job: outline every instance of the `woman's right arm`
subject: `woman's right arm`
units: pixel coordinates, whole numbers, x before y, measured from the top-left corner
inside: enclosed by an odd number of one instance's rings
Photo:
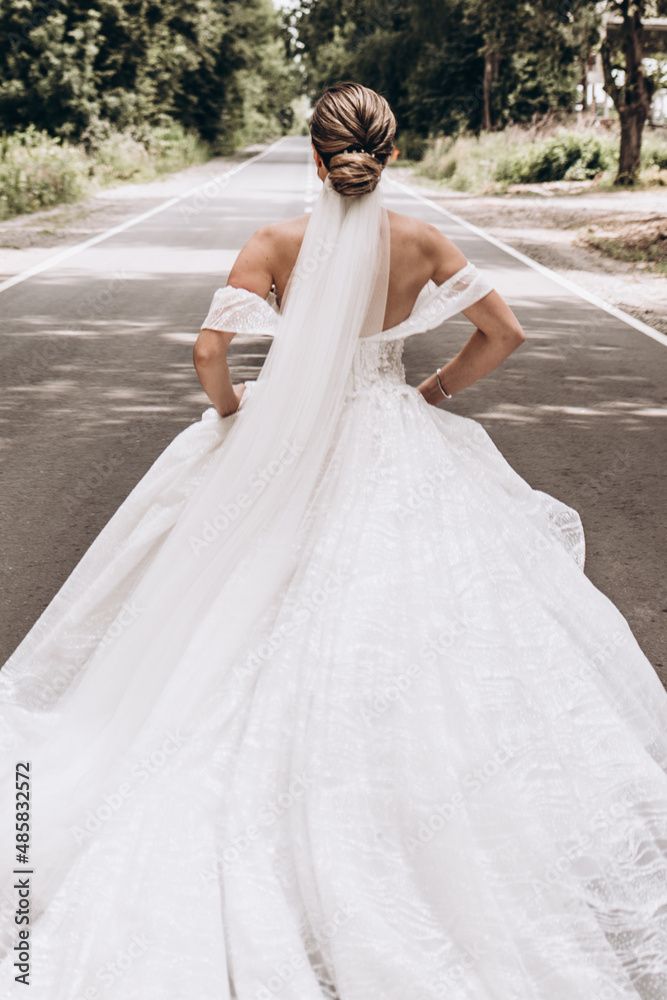
[[[453,395],[482,378],[497,367],[518,347],[525,341],[525,335],[517,318],[498,292],[493,290],[462,313],[477,327],[457,355],[440,368],[440,379],[448,394]],[[432,278],[437,284],[441,284],[463,267],[466,261],[460,250],[437,230],[432,229],[431,236],[433,247],[434,268]],[[418,387],[426,401],[435,405],[443,400],[435,372]]]
[[[242,385],[233,386],[228,364],[227,355],[234,333],[203,328],[199,335],[193,349],[193,363],[202,387],[220,416],[224,417],[233,414],[238,408],[244,388]],[[264,298],[268,295],[273,281],[271,264],[273,247],[271,227],[265,227],[254,234],[241,250],[230,273],[227,284],[237,288],[243,288]]]

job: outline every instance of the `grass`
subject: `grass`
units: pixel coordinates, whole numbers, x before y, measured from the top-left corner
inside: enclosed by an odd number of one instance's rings
[[[209,147],[196,137],[174,124],[144,130],[141,134],[118,133],[98,121],[85,133],[80,144],[72,144],[30,127],[23,131],[0,137],[0,219],[52,207],[58,204],[76,201],[94,191],[120,182],[150,181],[163,174],[173,172],[193,164],[204,162],[211,156]]]
[[[615,259],[631,263],[640,263],[654,271],[667,275],[667,221],[658,218],[640,222],[592,227],[581,238],[579,242]]]
[[[415,166],[415,172],[453,190],[476,193],[503,193],[515,185],[541,184],[565,181],[592,182],[603,188],[612,187],[618,160],[618,131],[615,125],[610,129],[594,124],[575,123],[570,126],[559,125],[548,119],[530,126],[511,125],[500,132],[483,133],[478,136],[463,134],[456,137],[440,136],[429,141],[422,158]],[[667,185],[667,139],[647,131],[644,137],[640,186]]]

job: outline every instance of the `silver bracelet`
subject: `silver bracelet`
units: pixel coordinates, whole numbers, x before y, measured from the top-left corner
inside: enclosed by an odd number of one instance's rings
[[[439,367],[436,371],[436,376],[437,382],[443,397],[447,399],[451,399],[452,395],[446,392],[446,391],[442,384],[440,377],[440,373],[441,369]]]

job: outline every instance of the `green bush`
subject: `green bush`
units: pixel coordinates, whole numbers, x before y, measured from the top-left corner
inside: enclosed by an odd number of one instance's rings
[[[661,138],[654,132],[648,131],[645,135],[642,147],[642,167],[649,167],[654,166],[661,170],[667,170],[667,141]]]
[[[83,151],[30,126],[22,132],[0,137],[0,218],[50,207],[60,203],[74,201],[85,193],[89,174],[87,160]]]
[[[500,191],[514,184],[540,183],[567,180],[579,181],[588,180],[614,168],[617,161],[618,137],[616,133],[576,126],[570,128],[545,119],[530,127],[511,125],[498,132],[484,132],[477,136],[466,133],[453,137],[440,136],[430,140],[417,169],[418,174],[446,183],[452,189],[462,191]]]
[[[448,187],[461,191],[477,190],[486,188],[493,184],[493,168],[499,157],[503,155],[505,148],[504,133],[485,133],[478,137],[464,133],[456,138],[441,136],[430,141],[417,168],[417,172],[427,177],[446,183]]]
[[[564,132],[532,144],[525,144],[509,150],[503,159],[498,162],[494,171],[494,179],[502,184],[522,184],[551,182],[563,180],[587,180],[603,172],[614,164],[609,142],[605,143],[602,138],[588,134]]]
[[[210,158],[210,149],[195,134],[187,132],[179,125],[172,123],[148,129],[117,132],[105,122],[95,119],[83,135],[81,144],[73,145],[30,127],[24,131],[0,138],[0,218],[36,211],[81,198],[97,188],[132,180],[148,181],[163,173],[172,172]]]
[[[511,125],[498,132],[483,132],[479,136],[463,133],[456,136],[441,136],[430,139],[415,172],[459,191],[494,192],[506,190],[510,185],[543,183],[558,181],[585,181],[603,175],[603,186],[612,184],[618,160],[619,135],[617,126],[611,129],[593,128],[582,123],[566,126],[543,119],[530,127]],[[667,140],[656,131],[646,130],[643,137],[641,182],[647,185],[667,185]]]

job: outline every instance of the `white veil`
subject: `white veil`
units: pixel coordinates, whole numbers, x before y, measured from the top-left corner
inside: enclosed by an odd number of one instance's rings
[[[2,781],[12,783],[15,760],[32,759],[36,783],[35,863],[41,866],[43,889],[48,875],[57,883],[67,856],[75,850],[69,830],[117,779],[129,757],[170,731],[204,722],[209,706],[218,703],[223,691],[231,692],[223,711],[231,718],[242,690],[226,684],[241,645],[289,578],[296,564],[295,540],[333,438],[359,337],[382,330],[389,272],[389,226],[380,188],[367,195],[346,198],[336,193],[327,179],[313,211],[285,299],[274,343],[254,390],[176,524],[136,586],[132,599],[139,611],[134,622],[111,643],[98,646],[53,709],[39,713],[18,704],[0,706],[3,750]],[[1,857],[11,859],[9,813],[0,823]]]

